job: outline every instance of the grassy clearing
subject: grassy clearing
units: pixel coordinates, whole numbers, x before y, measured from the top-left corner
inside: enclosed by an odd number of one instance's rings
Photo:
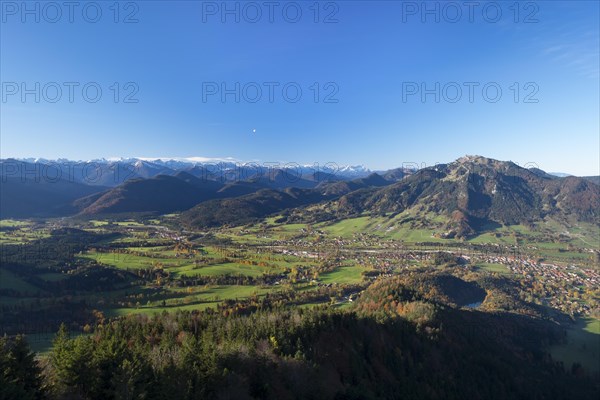
[[[126,220],[124,221],[117,221],[113,222],[114,224],[125,227],[142,227],[145,225],[142,223],[140,223],[136,221],[130,220]]]
[[[449,243],[448,239],[437,238],[433,236],[436,230],[430,229],[423,229],[425,228],[414,229],[404,226],[394,226],[389,228],[389,230],[385,236],[385,237],[396,240],[400,240],[406,242],[418,243],[421,242]]]
[[[110,241],[110,243],[133,243],[138,242],[142,240],[148,243],[154,243],[159,244],[165,242],[160,238],[151,238],[145,233],[140,232],[136,232],[134,235],[130,236],[121,237],[117,239]]]
[[[285,240],[293,238],[303,234],[303,230],[305,231],[309,229],[309,225],[305,224],[275,224],[272,222],[273,218],[268,218],[264,224],[240,227],[229,228],[225,230],[220,231],[217,237],[229,239],[236,243],[253,244],[265,244],[275,240]]]
[[[0,231],[0,244],[5,245],[21,244],[25,243],[29,241],[23,237],[19,237],[14,235],[9,234],[5,232]]]
[[[351,218],[343,220],[327,226],[323,226],[321,229],[326,232],[334,236],[345,237],[350,237],[356,233],[369,231],[373,230],[374,225],[381,222],[381,221],[365,216],[366,217]]]
[[[231,262],[232,263],[227,263],[205,266],[194,269],[191,265],[186,268],[181,268],[177,270],[177,274],[184,274],[190,276],[200,275],[205,276],[234,275],[240,275],[254,277],[262,276],[265,273],[269,273],[278,272],[271,268],[251,265],[239,264]]]
[[[230,239],[233,243],[246,244],[266,244],[271,242],[275,239],[265,233],[246,233],[222,232],[215,235],[218,239]]]
[[[591,333],[595,334],[600,335],[600,319],[591,318],[587,318],[586,320],[585,318],[586,324],[584,330]]]
[[[109,225],[115,225],[125,227],[143,227],[144,225],[145,224],[132,220],[127,219],[129,220],[118,221],[108,220],[89,220],[88,222],[95,227],[101,227]]]
[[[0,230],[0,244],[20,244],[29,242],[41,239],[46,238],[50,235],[46,229],[35,229],[27,225],[19,225],[17,226],[5,226],[5,230]]]
[[[28,226],[32,224],[32,222],[23,220],[4,219],[0,219],[0,228],[3,227],[13,227],[11,228],[19,227],[23,227]]]
[[[150,315],[164,311],[189,310],[201,310],[212,307],[216,308],[219,303],[225,300],[232,299],[245,299],[254,295],[263,296],[273,289],[254,286],[239,286],[233,285],[231,286],[224,285],[210,287],[191,293],[187,296],[180,299],[174,304],[171,300],[168,305],[142,305],[138,307],[130,307],[105,310],[106,315],[111,317],[132,314],[145,314]]]
[[[390,239],[413,243],[424,242],[449,242],[449,240],[434,237],[435,229],[423,228],[412,228],[407,224],[400,222],[407,216],[402,214],[391,219],[386,217],[372,217],[366,216],[355,218],[346,219],[330,225],[323,225],[318,228],[331,235],[348,238],[358,233],[366,233],[375,235],[385,239]]]
[[[89,223],[93,225],[95,227],[105,226],[110,224],[110,222],[109,221],[101,220],[90,220]]]
[[[468,240],[468,242],[476,244],[492,244],[511,245],[515,245],[515,238],[509,236],[505,233],[495,231],[493,232],[486,232],[479,235]]]
[[[322,274],[319,279],[322,283],[334,283],[347,284],[360,283],[363,279],[362,272],[368,269],[364,267],[358,266],[342,266],[333,271]]]
[[[600,320],[593,318],[582,318],[577,320],[576,324],[567,331],[567,342],[565,345],[553,346],[550,350],[553,357],[557,360],[562,361],[568,370],[573,363],[577,362],[581,364],[585,370],[594,373],[600,372]]]
[[[135,255],[134,254],[112,253],[104,253],[93,251],[91,251],[82,256],[82,257],[94,260],[99,263],[116,267],[122,269],[133,269],[150,268],[158,263],[162,263],[165,267],[172,266],[180,266],[185,264],[189,264],[189,260],[183,260],[168,258],[159,258]]]
[[[475,265],[476,268],[490,272],[502,274],[510,274],[509,270],[505,265],[493,263],[479,263]]]
[[[326,300],[328,301],[306,303],[298,305],[294,305],[294,307],[306,309],[309,309],[317,307],[328,306],[333,309],[344,310],[349,310],[353,307],[353,303],[348,301],[337,302],[331,306],[330,300]]]

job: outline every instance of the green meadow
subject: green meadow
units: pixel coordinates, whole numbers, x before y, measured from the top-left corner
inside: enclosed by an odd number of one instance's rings
[[[568,370],[573,363],[579,363],[589,372],[600,373],[600,319],[592,318],[579,318],[572,327],[567,330],[567,343],[563,345],[553,346],[550,350],[553,357],[557,360],[562,361]]]
[[[484,271],[491,272],[501,274],[510,274],[510,271],[505,265],[493,263],[478,263],[474,266],[481,270],[486,270]]]

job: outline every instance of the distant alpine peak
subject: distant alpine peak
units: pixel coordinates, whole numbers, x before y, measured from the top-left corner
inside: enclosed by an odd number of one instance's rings
[[[456,160],[456,163],[462,164],[467,163],[488,164],[504,163],[501,161],[497,160],[478,155],[466,155]]]
[[[503,161],[495,159],[477,155],[466,155],[461,157],[455,161],[449,164],[449,166],[461,168],[469,165],[497,170],[504,170],[516,167],[519,165],[511,161]]]
[[[483,159],[484,157],[476,155],[466,155],[462,157],[461,157],[455,161],[458,163],[463,163],[468,162],[481,161],[478,159]]]
[[[341,166],[340,169],[346,171],[351,171],[364,172],[371,171],[363,165],[347,165],[345,166]]]

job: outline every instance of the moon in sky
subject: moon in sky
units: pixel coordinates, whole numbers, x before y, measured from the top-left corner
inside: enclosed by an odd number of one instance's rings
[[[256,133],[256,129],[253,129],[253,133]]]

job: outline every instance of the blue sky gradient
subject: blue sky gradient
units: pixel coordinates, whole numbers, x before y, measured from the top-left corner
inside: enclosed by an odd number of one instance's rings
[[[39,6],[39,23],[35,14],[23,14],[22,2],[2,2],[0,41],[0,76],[2,84],[0,156],[87,159],[106,157],[228,157],[248,161],[287,161],[305,163],[363,164],[373,169],[393,168],[410,161],[430,165],[473,154],[538,166],[542,169],[584,175],[599,175],[600,7],[597,1],[482,2],[474,9],[472,21],[463,1],[450,3],[460,6],[461,16],[443,2],[426,2],[430,10],[439,9],[439,15],[423,13],[422,2],[356,1],[316,2],[312,1],[278,2],[271,22],[264,2],[255,2],[263,13],[257,22],[250,21],[256,12],[244,2],[227,2],[227,7],[240,9],[239,23],[234,14],[221,15],[222,2],[180,1],[152,1],[120,2],[116,16],[113,1],[95,3],[86,10],[92,18],[97,7],[103,11],[97,23],[91,23],[82,16],[82,1],[70,21],[67,8],[54,24],[55,12],[40,2],[26,2],[32,10]],[[92,81],[103,90],[99,102],[86,101],[80,88]],[[240,82],[239,103],[233,95],[210,94],[205,91],[223,83],[230,89]],[[435,95],[407,94],[409,88],[433,88],[439,83],[439,103]],[[22,83],[32,90],[39,81],[39,103],[33,93],[22,97]],[[70,102],[65,82],[79,83]],[[63,87],[62,96],[53,104],[55,83]],[[294,87],[302,89],[302,98],[293,103]],[[271,102],[265,82],[276,84]],[[476,84],[471,102],[465,82]],[[492,103],[495,87],[500,87],[503,95]],[[256,85],[263,88],[262,96],[254,103]],[[487,101],[481,89],[492,82]],[[137,87],[134,103],[124,102]],[[296,8],[303,12],[294,24]],[[462,96],[457,97],[456,86],[462,87]],[[127,15],[138,22],[124,23]],[[281,90],[289,83],[288,97]],[[115,101],[116,83],[120,91]]]

